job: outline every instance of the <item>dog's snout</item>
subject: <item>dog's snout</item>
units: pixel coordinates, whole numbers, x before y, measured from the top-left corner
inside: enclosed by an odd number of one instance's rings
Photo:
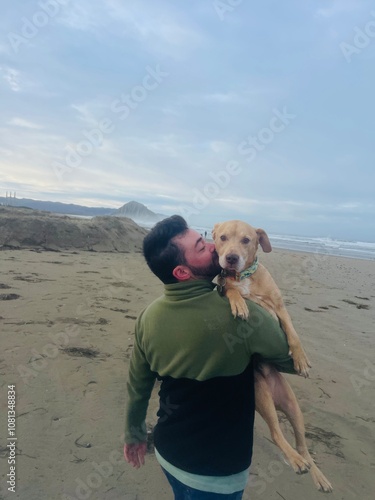
[[[228,264],[232,265],[237,264],[239,260],[239,256],[237,254],[231,253],[226,256],[226,260]]]

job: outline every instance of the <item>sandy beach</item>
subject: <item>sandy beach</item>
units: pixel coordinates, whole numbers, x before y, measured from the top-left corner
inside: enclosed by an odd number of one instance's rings
[[[1,435],[0,446],[1,480],[0,499],[45,500],[79,499],[172,500],[172,493],[151,450],[142,469],[132,469],[122,458],[124,414],[128,364],[133,344],[135,319],[142,309],[162,293],[162,285],[149,271],[140,252],[118,253],[75,251],[52,252],[23,249],[1,251],[0,308],[1,350],[0,354],[1,396]],[[309,379],[287,376],[297,395],[305,417],[308,445],[319,466],[333,485],[332,499],[349,500],[369,500],[373,498],[375,487],[374,405],[375,367],[374,360],[375,284],[375,262],[276,250],[260,257],[279,285],[290,313],[313,365]],[[323,495],[316,490],[309,475],[297,476],[282,459],[278,450],[271,442],[267,426],[258,416],[256,420],[254,454],[251,476],[244,498],[273,500],[318,499]],[[16,393],[16,493],[8,492],[6,481],[9,452],[7,436],[7,387],[14,384]],[[149,408],[148,423],[152,426],[156,421],[157,395],[156,389]],[[289,440],[293,437],[283,418],[282,425]]]

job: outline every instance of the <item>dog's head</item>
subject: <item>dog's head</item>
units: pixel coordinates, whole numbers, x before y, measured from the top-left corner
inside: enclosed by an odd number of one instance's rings
[[[219,264],[224,269],[233,270],[237,272],[241,272],[252,264],[255,259],[259,243],[265,253],[271,252],[272,248],[266,232],[262,229],[256,229],[244,222],[237,220],[233,220],[215,224],[212,233],[215,244],[216,250],[219,256]]]

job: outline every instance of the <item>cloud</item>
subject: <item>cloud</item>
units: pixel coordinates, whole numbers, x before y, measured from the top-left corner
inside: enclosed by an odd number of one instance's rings
[[[17,70],[13,68],[6,66],[0,66],[0,75],[1,73],[3,79],[9,86],[12,91],[17,92],[21,90],[20,77],[20,72]]]
[[[228,154],[233,148],[233,146],[223,141],[218,140],[214,140],[209,143],[209,146],[211,150],[215,153],[219,154],[220,153],[224,153]]]
[[[157,2],[141,1],[125,3],[119,0],[109,0],[107,5],[109,14],[119,36],[132,39],[139,47],[160,58],[168,57],[180,61],[185,59],[195,50],[206,46],[208,42],[207,33],[197,27],[189,16],[188,10],[177,8],[172,2]]]
[[[168,9],[164,9],[158,4],[154,4],[142,2],[135,4],[127,3],[125,6],[122,1],[116,0],[110,0],[108,4],[111,17],[122,22],[127,34],[146,40],[159,39],[157,40],[170,44],[173,39],[173,44],[180,46],[185,46],[198,43],[202,38],[202,34],[195,30],[190,26],[187,17],[183,15],[183,11],[174,10],[170,3]]]
[[[97,0],[81,0],[79,4],[70,4],[69,9],[65,9],[64,15],[59,17],[58,23],[72,30],[90,32],[101,40],[105,39],[109,26],[113,36],[120,39],[130,39],[142,45],[144,49],[154,54],[156,53],[160,56],[168,56],[179,59],[204,43],[206,36],[202,31],[192,26],[188,15],[184,15],[184,11],[175,7],[170,3],[164,5],[160,2],[138,1],[133,3],[116,0],[108,0],[104,3]]]
[[[96,114],[95,113],[94,106],[96,108],[95,103],[89,102],[88,103],[74,104],[71,105],[71,108],[78,112],[77,116],[79,120],[83,122],[87,125],[90,126],[95,126],[98,122],[98,118]]]
[[[27,128],[32,129],[43,129],[44,127],[42,126],[22,118],[21,118],[16,117],[11,119],[8,123],[9,125]]]
[[[0,147],[0,155],[3,156],[12,156],[13,153],[12,152],[10,149],[5,149],[7,148]]]
[[[204,96],[203,95],[203,99],[205,99],[208,101],[212,101],[222,103],[230,103],[237,102],[241,101],[241,99],[238,95],[233,92],[227,92],[225,93],[215,93]]]
[[[94,1],[90,2],[90,3],[84,0],[81,0],[79,4],[76,2],[72,2],[68,0],[62,12],[57,19],[57,23],[71,29],[81,31],[94,31],[98,26],[102,25],[104,20],[103,16],[104,12],[98,12],[98,3]]]
[[[361,10],[363,7],[363,3],[355,0],[331,0],[329,6],[322,8],[317,9],[315,16],[328,19],[342,14],[350,13],[354,11]]]
[[[0,54],[9,54],[9,50],[8,46],[4,45],[5,44],[0,44]]]

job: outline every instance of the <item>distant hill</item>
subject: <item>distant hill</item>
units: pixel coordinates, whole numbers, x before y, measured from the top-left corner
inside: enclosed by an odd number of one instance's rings
[[[118,209],[114,211],[112,215],[119,217],[127,217],[138,223],[143,224],[141,223],[148,224],[155,223],[167,217],[166,215],[160,214],[155,213],[150,210],[144,205],[136,201],[132,201],[125,204]]]
[[[4,205],[10,201],[12,206],[17,207],[25,207],[40,210],[69,215],[94,216],[107,215],[111,215],[116,209],[100,207],[89,207],[73,204],[68,204],[59,202],[45,201],[21,198],[20,199],[14,198],[10,200],[0,196],[0,204]]]
[[[99,207],[88,207],[75,204],[68,204],[59,202],[43,201],[23,198],[17,199],[17,198],[9,200],[4,197],[0,197],[0,205],[4,205],[7,203],[14,207],[29,208],[60,214],[68,215],[89,216],[100,216],[113,215],[117,217],[127,217],[142,225],[150,226],[167,217],[166,215],[154,213],[141,203],[134,201],[128,202],[118,209]]]

